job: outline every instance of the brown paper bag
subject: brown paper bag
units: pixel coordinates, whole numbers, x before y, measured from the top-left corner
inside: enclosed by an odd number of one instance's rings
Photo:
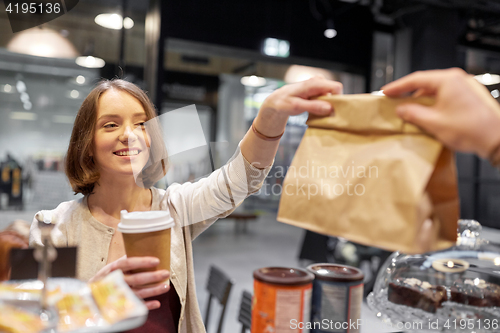
[[[454,158],[453,154],[439,142],[412,125],[404,122],[396,115],[395,109],[397,105],[410,99],[393,99],[382,96],[362,94],[351,95],[324,96],[319,98],[328,101],[334,106],[334,114],[328,117],[310,116],[307,123],[309,127],[306,131],[284,180],[278,216],[279,221],[320,233],[345,238],[352,241],[393,251],[399,250],[408,253],[419,253],[451,247],[456,240],[459,205]],[[433,99],[419,98],[411,101],[428,105],[432,104]]]

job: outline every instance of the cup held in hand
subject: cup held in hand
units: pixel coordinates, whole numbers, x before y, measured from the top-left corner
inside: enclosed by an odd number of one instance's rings
[[[122,232],[127,257],[138,257],[149,256],[156,257],[161,261],[158,266],[148,269],[138,269],[131,272],[134,273],[159,270],[170,270],[171,228],[176,224],[168,211],[128,212],[124,209],[121,213],[121,221],[118,226],[118,231]],[[168,283],[169,279],[164,282]]]

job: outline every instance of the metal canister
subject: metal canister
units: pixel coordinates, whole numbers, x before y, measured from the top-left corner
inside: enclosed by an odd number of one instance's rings
[[[313,285],[313,290],[311,316],[311,333],[329,333],[333,332],[338,333],[352,333],[359,332],[361,327],[361,309],[363,298],[363,283],[364,275],[362,271],[357,268],[350,266],[326,263],[309,265],[306,269],[315,275],[315,279]]]
[[[304,323],[310,321],[310,314],[313,274],[304,270],[292,268],[278,267],[268,267],[255,270],[253,274],[254,280],[254,293],[252,311],[252,323],[251,332],[260,333],[279,333],[294,332],[305,333],[310,331],[302,328]]]

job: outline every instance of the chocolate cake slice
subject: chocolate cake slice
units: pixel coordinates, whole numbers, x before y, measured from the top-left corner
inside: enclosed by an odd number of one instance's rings
[[[414,278],[408,278],[404,279],[399,279],[389,284],[388,293],[388,300],[394,303],[421,309],[427,312],[435,313],[437,309],[441,307],[443,302],[447,300],[446,289],[442,286],[434,286],[427,282]]]
[[[457,303],[480,307],[489,307],[500,306],[500,286],[490,283],[478,278],[474,279],[468,279],[456,281],[454,283],[450,288],[450,292],[451,296],[449,300]]]

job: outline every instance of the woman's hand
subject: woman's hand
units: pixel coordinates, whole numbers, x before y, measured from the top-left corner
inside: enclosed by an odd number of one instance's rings
[[[320,77],[315,77],[302,82],[286,85],[275,91],[265,99],[262,105],[256,120],[259,132],[271,137],[282,133],[288,116],[298,115],[306,111],[315,115],[324,116],[328,115],[332,112],[332,108],[331,104],[325,101],[317,100],[310,100],[310,98],[316,97],[327,94],[341,94],[344,86],[339,82],[333,81]],[[279,123],[273,122],[264,125],[266,119],[284,120],[284,123]],[[278,127],[275,131],[272,127]]]
[[[25,249],[28,248],[28,240],[24,237],[14,231],[2,231],[0,234],[0,281],[9,280],[10,276],[10,272],[11,268],[9,258],[10,252],[12,248],[21,248]]]
[[[138,269],[147,269],[156,267],[160,262],[158,258],[152,257],[134,257],[128,258],[124,256],[119,259],[103,267],[89,282],[94,282],[100,280],[113,271],[119,269],[124,273],[126,282],[138,297],[143,299],[160,295],[167,292],[170,288],[170,285],[164,282],[170,275],[169,271],[165,270],[137,273],[130,273],[130,271]],[[151,310],[159,308],[161,305],[159,301],[146,301],[145,303],[148,309]]]
[[[327,116],[332,112],[332,108],[331,104],[325,101],[317,100],[309,100],[311,98],[327,94],[341,94],[343,88],[341,83],[329,80],[320,77],[316,77],[305,81],[293,84],[286,85],[278,89],[268,96],[262,105],[254,122],[255,130],[267,137],[275,137],[280,136],[284,131],[289,116],[297,115],[307,111],[309,113],[321,116]],[[245,136],[240,145],[241,151],[244,157],[257,168],[263,168],[268,166],[272,163],[279,145],[279,141],[267,141],[260,138],[250,129]]]
[[[471,76],[462,70],[454,69],[425,71],[413,73],[381,88],[387,96],[395,97],[407,93],[414,92],[413,96],[434,96],[436,100],[435,104],[430,107],[414,104],[401,105],[397,110],[398,114],[402,119],[418,126],[432,134],[450,148],[466,152],[473,152],[483,157],[488,157],[491,153],[500,143],[500,106],[485,87],[479,83]]]
[[[327,94],[341,94],[344,86],[339,82],[333,81],[320,77],[315,77],[302,82],[286,85],[272,93],[264,102],[260,112],[276,112],[287,116],[292,115],[297,115],[306,111],[318,115],[327,115],[331,113],[332,109],[331,104],[325,101],[313,100],[308,99]]]

